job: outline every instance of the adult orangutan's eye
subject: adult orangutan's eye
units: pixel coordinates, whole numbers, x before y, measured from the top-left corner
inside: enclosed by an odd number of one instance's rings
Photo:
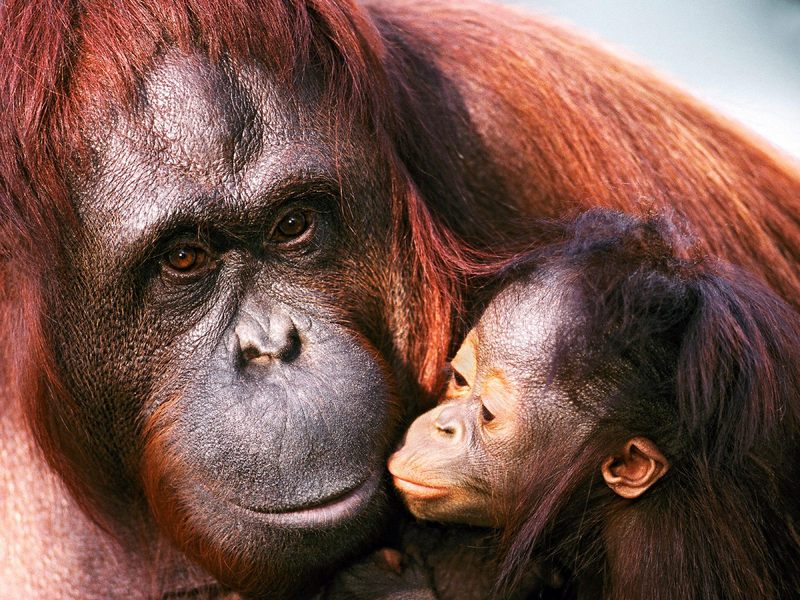
[[[286,242],[294,240],[300,237],[308,231],[313,224],[313,213],[296,210],[287,214],[280,220],[275,229],[272,236],[275,241],[282,242]]]
[[[188,273],[203,268],[208,264],[209,258],[208,253],[202,248],[196,246],[186,245],[182,245],[174,248],[167,253],[166,258],[166,262],[169,268],[181,273]]]

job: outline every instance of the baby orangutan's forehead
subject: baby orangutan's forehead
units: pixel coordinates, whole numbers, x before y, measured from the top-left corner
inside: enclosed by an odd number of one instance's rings
[[[531,361],[539,361],[548,355],[555,342],[558,330],[571,321],[572,311],[566,297],[567,287],[553,277],[539,276],[510,284],[490,302],[476,327],[479,363],[486,365],[488,360],[495,364],[503,364],[528,369]]]

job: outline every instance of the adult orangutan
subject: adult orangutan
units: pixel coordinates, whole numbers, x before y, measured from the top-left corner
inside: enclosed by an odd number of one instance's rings
[[[458,275],[465,244],[492,251],[536,238],[526,217],[566,214],[593,203],[637,212],[643,197],[685,213],[715,252],[754,271],[790,302],[799,302],[800,176],[768,150],[656,79],[558,27],[502,9],[461,2],[380,2],[361,7],[344,0],[120,0],[6,0],[0,8],[0,350],[2,405],[0,460],[0,596],[122,598],[216,594],[218,581],[254,595],[295,595],[312,588],[341,562],[363,550],[383,531],[383,463],[402,419],[418,409],[394,398],[423,397],[436,389],[459,306],[471,303],[471,282]]]

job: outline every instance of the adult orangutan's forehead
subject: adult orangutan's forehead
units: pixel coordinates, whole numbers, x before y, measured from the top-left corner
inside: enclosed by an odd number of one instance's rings
[[[151,147],[159,150],[161,159],[184,165],[188,170],[211,171],[211,165],[230,162],[230,168],[238,170],[251,159],[261,141],[265,127],[269,130],[286,129],[293,119],[278,100],[279,94],[265,77],[251,77],[250,86],[226,64],[211,65],[203,56],[183,56],[170,54],[148,75],[140,92],[137,105],[127,124],[135,137]]]
[[[91,171],[79,190],[78,208],[85,222],[117,226],[116,239],[133,237],[162,216],[196,209],[197,202],[224,204],[234,211],[239,206],[269,203],[286,189],[304,184],[320,187],[347,179],[347,158],[355,154],[350,131],[346,139],[336,130],[327,110],[313,86],[290,90],[255,63],[248,65],[212,64],[203,56],[172,53],[165,56],[145,77],[133,106],[96,119],[89,129],[88,136],[94,158]],[[80,203],[80,195],[91,197],[91,202]]]
[[[146,76],[138,102],[130,118],[135,134],[162,149],[164,153],[179,158],[188,155],[192,158],[205,157],[208,163],[229,162],[231,168],[240,169],[254,158],[263,143],[274,145],[301,140],[312,140],[315,144],[333,135],[320,98],[321,82],[315,82],[313,76],[305,76],[303,83],[289,87],[283,78],[279,79],[254,61],[233,63],[224,59],[214,64],[201,54],[187,55],[170,53]]]

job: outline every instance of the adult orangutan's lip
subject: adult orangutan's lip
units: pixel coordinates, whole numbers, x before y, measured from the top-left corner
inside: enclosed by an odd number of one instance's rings
[[[374,496],[380,484],[381,474],[376,472],[354,487],[329,497],[321,499],[313,504],[299,508],[276,511],[272,511],[245,507],[238,504],[230,503],[233,507],[246,512],[271,525],[296,528],[332,526],[355,517],[368,505]]]
[[[395,486],[402,492],[415,498],[428,499],[438,498],[447,494],[447,489],[440,487],[426,485],[404,479],[395,475],[393,479]]]

